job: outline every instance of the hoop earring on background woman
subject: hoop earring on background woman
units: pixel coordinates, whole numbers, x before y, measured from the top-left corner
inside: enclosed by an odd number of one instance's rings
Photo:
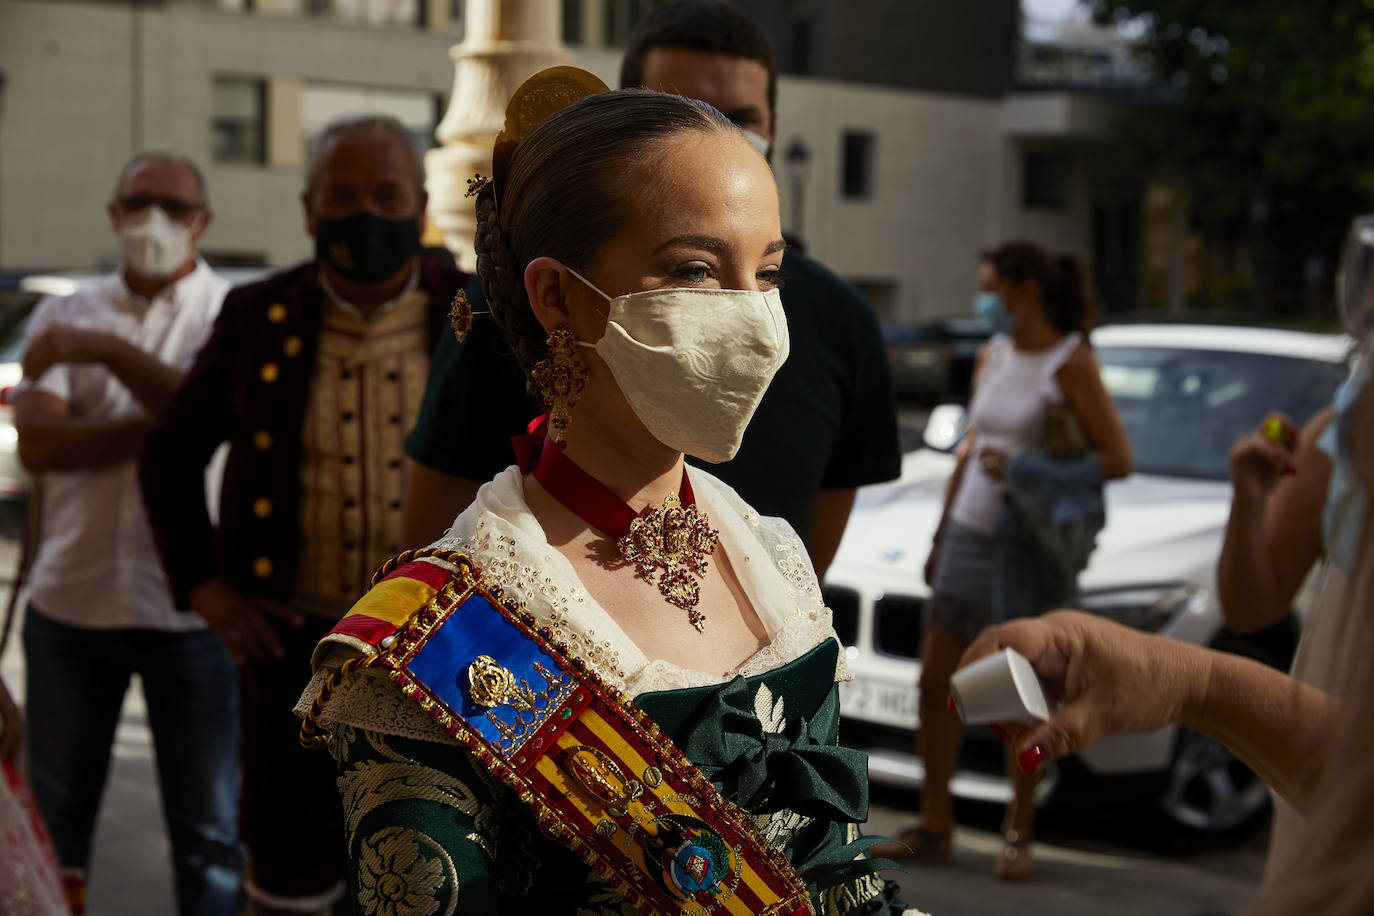
[[[584,389],[588,375],[588,368],[575,358],[576,342],[570,328],[565,324],[551,330],[546,340],[549,355],[532,367],[531,374],[549,410],[549,436],[560,449],[566,446],[565,432],[570,422],[570,412]]]

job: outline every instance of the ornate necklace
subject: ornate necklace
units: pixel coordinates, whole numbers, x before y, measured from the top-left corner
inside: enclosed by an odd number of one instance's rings
[[[709,526],[709,517],[695,506],[694,494],[684,470],[679,494],[670,494],[662,507],[646,507],[640,514],[566,456],[560,448],[541,447],[532,475],[553,497],[593,527],[613,537],[622,559],[635,567],[636,576],[653,584],[656,574],[659,591],[669,603],[687,611],[689,621],[699,632],[704,631],[705,615],[696,608],[700,601],[700,583],[708,567],[708,558],[719,542],[718,532]],[[539,429],[532,424],[531,433]]]

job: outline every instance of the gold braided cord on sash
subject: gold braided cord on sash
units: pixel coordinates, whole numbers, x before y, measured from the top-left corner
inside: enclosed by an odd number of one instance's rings
[[[324,707],[346,677],[357,671],[377,665],[380,659],[379,653],[349,659],[326,680],[303,718],[299,741],[307,749],[323,749],[328,743],[328,732],[320,728],[319,719]],[[416,560],[427,558],[435,558],[451,564],[470,564],[470,560],[457,550],[427,547],[407,550],[386,560],[373,575],[370,581],[370,587],[374,587],[398,568]],[[424,608],[417,608],[417,615]]]
[[[531,811],[542,831],[575,853],[606,878],[625,899],[646,913],[793,916],[813,913],[806,886],[784,855],[760,838],[752,817],[722,795],[645,713],[562,643],[555,643],[553,633],[498,588],[485,584],[471,559],[457,551],[428,549],[406,552],[386,563],[374,578],[374,584],[415,559],[434,558],[454,567],[456,573],[373,656],[352,660],[328,679],[308,718],[311,737],[319,744],[318,712],[342,678],[362,667],[380,665],[404,693],[469,750],[475,763],[495,775]],[[544,746],[533,740],[516,749],[499,748],[410,672],[408,665],[451,614],[476,595],[573,678],[577,702],[562,706],[558,736]],[[706,875],[721,877],[713,883],[683,884],[677,867],[683,863],[681,841],[696,849],[698,843],[717,844]],[[623,794],[608,804],[599,797],[607,791],[589,792],[589,753],[606,762]],[[453,658],[454,673],[464,670],[473,659]],[[541,736],[553,725],[547,722],[532,730]],[[673,825],[688,824],[685,835]]]
[[[375,666],[379,658],[378,655],[356,657],[348,660],[342,665],[325,681],[302,721],[299,737],[300,744],[307,749],[317,749],[326,747],[329,739],[329,733],[319,728],[318,721],[323,709],[344,678],[359,670]]]

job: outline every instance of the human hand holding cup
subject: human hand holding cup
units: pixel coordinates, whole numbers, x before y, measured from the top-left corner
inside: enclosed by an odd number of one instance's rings
[[[950,691],[960,718],[967,725],[1002,723],[1020,723],[1028,725],[1048,719],[1050,715],[1049,705],[1041,682],[1027,659],[1013,648],[1004,648],[955,672],[951,679]]]
[[[984,629],[967,648],[951,681],[951,698],[957,681],[960,689],[956,702],[967,722],[990,722],[1015,749],[1020,767],[1030,774],[1046,760],[1062,758],[1108,736],[1146,732],[1181,720],[1184,708],[1205,695],[1210,663],[1207,649],[1132,629],[1099,616],[1078,611],[1056,611],[1041,616],[1010,621]],[[1018,687],[1007,661],[1001,661],[1003,682],[1012,678],[1017,700],[983,706],[978,694],[969,692],[961,679],[963,673],[1009,649],[1019,653],[1034,673],[1047,713],[1042,719],[1023,673]],[[1031,699],[1020,697],[1023,686]]]

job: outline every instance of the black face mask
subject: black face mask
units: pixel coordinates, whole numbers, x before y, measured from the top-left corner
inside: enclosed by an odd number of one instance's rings
[[[420,250],[420,232],[415,218],[389,219],[364,209],[347,216],[317,219],[315,241],[316,257],[350,280],[363,284],[378,284],[396,274]]]

